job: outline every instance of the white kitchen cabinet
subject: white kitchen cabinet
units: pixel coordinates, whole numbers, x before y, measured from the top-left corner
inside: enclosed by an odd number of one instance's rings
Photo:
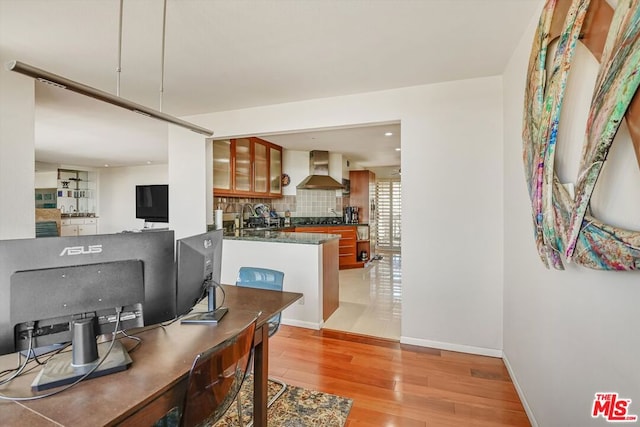
[[[97,219],[95,218],[85,218],[83,224],[79,224],[78,227],[78,235],[93,235],[97,234]]]
[[[62,224],[61,226],[61,230],[60,235],[63,236],[77,236],[78,234],[78,226],[74,224],[75,225],[66,225]]]
[[[93,235],[97,234],[97,218],[64,218],[61,222],[61,236],[72,236]]]

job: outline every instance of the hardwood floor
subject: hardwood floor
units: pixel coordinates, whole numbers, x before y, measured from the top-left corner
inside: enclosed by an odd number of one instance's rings
[[[527,417],[506,369],[501,359],[420,347],[402,345],[395,341],[333,331],[317,331],[283,325],[270,340],[270,375],[283,379],[286,383],[352,398],[354,402],[347,422],[346,427],[377,426],[530,426]]]

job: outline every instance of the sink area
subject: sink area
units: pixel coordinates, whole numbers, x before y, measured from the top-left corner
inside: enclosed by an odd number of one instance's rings
[[[289,228],[271,227],[249,227],[233,230],[225,230],[225,236],[256,236],[271,237],[271,235],[276,235],[283,231],[292,231],[290,227]]]
[[[82,217],[92,218],[96,216],[95,215],[94,213],[87,213],[76,212],[72,213],[61,213],[61,217],[63,218]]]
[[[291,228],[284,229],[278,228],[261,229],[253,228],[246,228],[233,231],[225,231],[224,236],[225,240],[239,240],[261,242],[269,241],[273,242],[288,243],[307,244],[318,245],[330,240],[339,239],[339,235],[319,233],[302,233],[292,232]]]

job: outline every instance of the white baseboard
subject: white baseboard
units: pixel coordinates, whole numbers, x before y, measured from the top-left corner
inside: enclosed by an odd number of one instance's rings
[[[502,350],[487,348],[470,346],[458,344],[428,340],[406,337],[400,337],[400,343],[403,344],[414,345],[424,347],[437,348],[437,349],[453,351],[473,354],[493,357],[502,358],[503,354]]]
[[[523,391],[520,386],[509,362],[507,355],[503,351],[503,356],[502,358],[516,390],[521,402],[522,403],[526,414],[532,426],[533,427],[538,427],[538,424],[530,407],[525,396]]]
[[[316,330],[320,330],[322,326],[322,324],[318,323],[303,321],[292,319],[281,318],[281,324],[298,327]]]

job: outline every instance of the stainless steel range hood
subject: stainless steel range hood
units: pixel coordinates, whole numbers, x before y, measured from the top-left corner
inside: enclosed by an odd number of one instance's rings
[[[312,189],[335,190],[342,189],[345,187],[329,175],[329,152],[327,151],[314,150],[310,152],[310,175],[298,184],[296,188],[299,189]]]

